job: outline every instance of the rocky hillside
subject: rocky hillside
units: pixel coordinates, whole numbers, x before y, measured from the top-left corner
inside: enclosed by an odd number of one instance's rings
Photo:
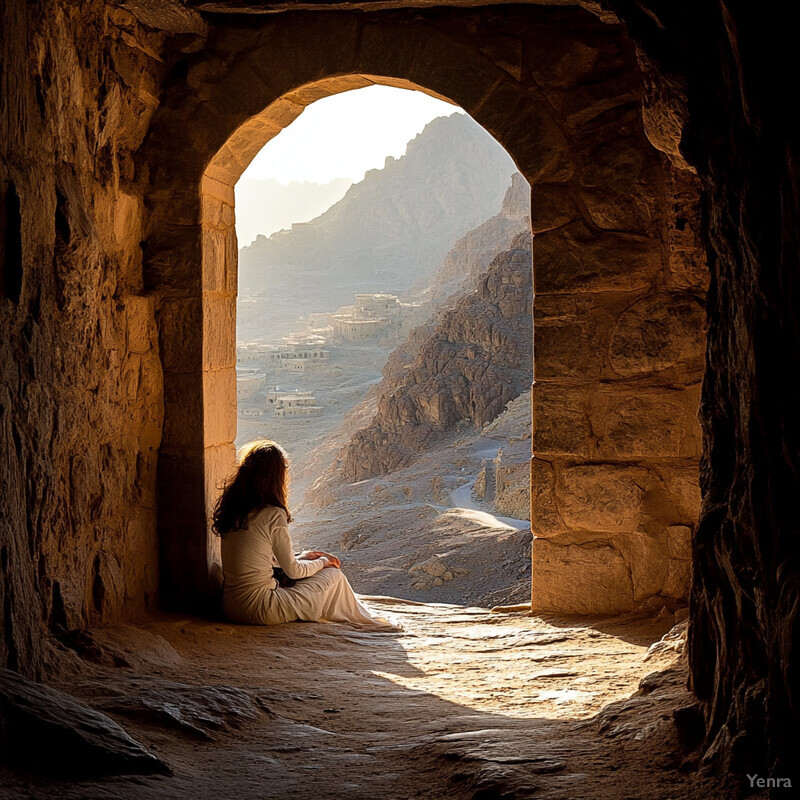
[[[507,153],[487,132],[465,114],[435,119],[409,144],[405,155],[398,159],[388,158],[383,169],[370,171],[361,182],[350,187],[344,198],[316,219],[266,237],[258,237],[253,244],[240,250],[239,261],[240,325],[239,339],[263,335],[264,320],[268,317],[271,328],[290,327],[299,314],[332,309],[352,301],[353,292],[383,291],[408,292],[438,268],[456,240],[497,212],[515,167]],[[246,300],[260,295],[266,299],[264,305]]]
[[[445,257],[441,266],[429,281],[424,295],[434,309],[441,311],[457,302],[463,291],[474,291],[493,259],[500,253],[510,248],[516,237],[530,231],[530,186],[520,173],[515,173],[503,199],[500,211],[459,239]],[[437,321],[435,313],[427,323],[412,330],[405,341],[392,352],[382,372],[389,382],[400,378],[402,374],[416,358],[421,347],[435,333]],[[382,386],[375,386],[371,391],[373,395]]]
[[[377,410],[371,422],[353,435],[339,453],[334,463],[312,489],[310,499],[330,485],[352,482],[387,473],[411,464],[418,453],[428,448],[462,420],[480,428],[498,416],[509,402],[529,387],[532,377],[531,305],[532,297],[530,233],[516,236],[511,248],[497,255],[473,292],[461,295],[453,305],[442,313],[430,335],[418,330],[415,334],[424,338],[413,361],[402,370],[394,370],[379,383]]]
[[[498,253],[508,249],[517,235],[530,230],[531,203],[530,198],[530,185],[520,173],[514,173],[511,184],[506,191],[499,212],[460,238],[445,257],[441,266],[434,276],[428,288],[429,299],[436,304],[463,289],[472,289]]]

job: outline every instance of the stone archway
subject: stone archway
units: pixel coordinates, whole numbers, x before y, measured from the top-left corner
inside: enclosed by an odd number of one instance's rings
[[[632,46],[621,26],[605,24],[581,9],[526,7],[513,10],[464,12],[442,24],[438,12],[306,15],[299,27],[293,14],[213,31],[202,58],[181,61],[155,119],[146,150],[150,184],[146,271],[147,288],[155,295],[165,384],[165,425],[159,460],[159,518],[163,600],[171,607],[198,608],[214,589],[210,571],[217,558],[207,519],[219,484],[232,466],[235,429],[235,333],[236,245],[232,185],[261,146],[319,97],[376,82],[424,91],[459,104],[504,145],[533,188],[536,383],[533,394],[533,609],[586,613],[628,610],[644,603],[682,600],[688,591],[689,539],[698,510],[697,467],[700,434],[694,417],[702,372],[702,318],[695,299],[702,295],[704,270],[693,241],[696,189],[647,142],[641,123],[642,82]]]

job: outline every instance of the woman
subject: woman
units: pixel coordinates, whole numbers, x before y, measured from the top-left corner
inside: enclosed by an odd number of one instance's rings
[[[340,568],[339,559],[329,553],[310,551],[294,557],[288,527],[291,517],[287,504],[288,469],[286,452],[274,442],[262,439],[244,447],[236,474],[226,485],[215,507],[212,529],[222,537],[221,549],[224,580],[223,611],[230,620],[242,623],[263,624],[285,623],[297,620],[341,622],[386,626],[391,624],[384,619],[374,617],[358,600]],[[272,573],[275,561],[296,584],[289,588],[280,588]]]

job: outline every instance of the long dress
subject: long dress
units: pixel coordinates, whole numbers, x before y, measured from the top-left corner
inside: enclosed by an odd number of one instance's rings
[[[286,512],[278,507],[268,506],[250,515],[247,529],[231,531],[223,536],[221,545],[224,580],[223,612],[230,621],[253,624],[275,624],[297,621],[345,622],[371,626],[394,627],[387,619],[373,616],[357,598],[343,572],[337,568],[326,568],[323,559],[296,559],[292,548]],[[298,580],[292,588],[280,588],[272,575],[275,560],[289,577]]]

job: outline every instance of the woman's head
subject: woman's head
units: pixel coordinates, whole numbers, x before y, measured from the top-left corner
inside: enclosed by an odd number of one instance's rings
[[[238,469],[232,479],[228,481],[215,507],[213,518],[213,530],[222,536],[232,530],[247,528],[247,518],[252,512],[270,506],[282,507],[291,521],[287,503],[288,495],[288,458],[282,447],[271,440],[259,440],[244,446],[240,452]]]

